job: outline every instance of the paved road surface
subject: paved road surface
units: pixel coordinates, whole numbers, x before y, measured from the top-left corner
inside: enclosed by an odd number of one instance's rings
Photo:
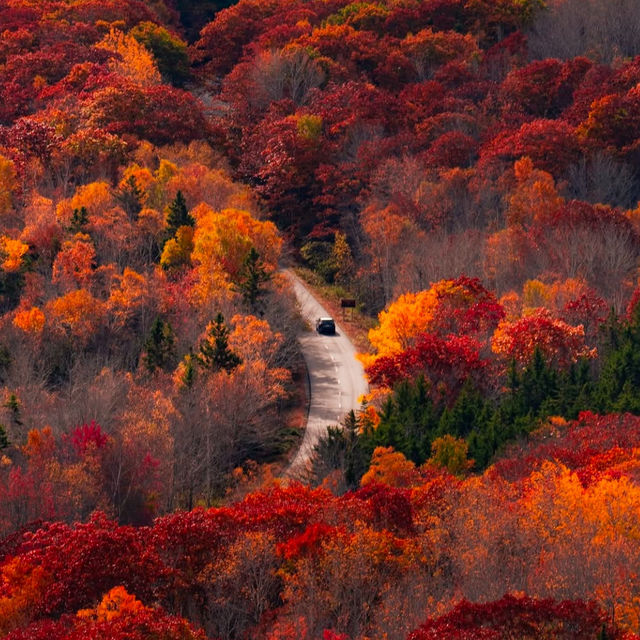
[[[285,473],[291,477],[303,477],[314,446],[325,432],[327,426],[339,423],[347,412],[360,406],[358,398],[369,391],[362,365],[355,357],[356,350],[336,321],[336,336],[321,335],[314,331],[315,322],[318,317],[330,315],[312,295],[300,279],[289,271],[285,272],[291,280],[300,308],[302,316],[308,321],[312,329],[300,335],[299,339],[310,377],[310,408],[306,430],[299,450]]]

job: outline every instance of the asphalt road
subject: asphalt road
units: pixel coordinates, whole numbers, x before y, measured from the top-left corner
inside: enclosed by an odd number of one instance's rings
[[[330,315],[314,297],[299,278],[289,271],[286,271],[294,289],[303,318],[309,322],[311,330],[300,335],[299,340],[306,363],[310,380],[310,406],[306,430],[300,447],[285,473],[291,477],[304,477],[313,448],[328,426],[338,424],[348,411],[360,409],[359,398],[369,390],[361,363],[355,357],[356,349],[341,329],[336,319],[336,335],[320,335],[315,330],[315,322],[318,317]]]

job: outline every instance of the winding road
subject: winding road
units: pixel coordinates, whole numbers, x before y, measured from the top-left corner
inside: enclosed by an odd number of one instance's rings
[[[359,398],[369,390],[361,363],[355,357],[356,349],[336,322],[336,335],[320,335],[314,329],[317,317],[330,315],[314,297],[299,278],[288,270],[284,271],[291,281],[303,318],[309,322],[312,328],[298,337],[308,371],[310,382],[310,404],[306,430],[300,447],[284,474],[290,477],[300,477],[304,475],[315,445],[326,430],[327,426],[338,424],[347,412],[360,408]]]

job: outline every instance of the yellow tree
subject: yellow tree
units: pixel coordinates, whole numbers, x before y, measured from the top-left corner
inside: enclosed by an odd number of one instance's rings
[[[203,305],[222,298],[231,296],[231,286],[241,274],[245,259],[253,246],[258,252],[267,273],[272,273],[276,270],[282,241],[273,222],[256,220],[248,212],[234,209],[227,209],[217,212],[207,205],[201,204],[190,212],[196,220],[194,239],[194,247],[191,258],[194,264],[198,280],[194,288],[198,304]]]
[[[22,269],[24,257],[29,250],[29,246],[18,239],[12,239],[6,236],[0,236],[0,258],[2,261],[1,266],[4,271],[10,273],[14,273]]]
[[[152,296],[152,288],[147,277],[126,266],[123,273],[115,278],[112,284],[109,298],[107,302],[107,308],[111,315],[111,319],[115,327],[122,328],[130,324],[140,317],[151,304]]]
[[[539,597],[598,599],[614,620],[637,631],[639,626],[637,593],[640,586],[640,576],[638,571],[640,531],[640,488],[627,478],[603,478],[585,488],[577,475],[558,463],[547,461],[527,479],[521,505],[521,529],[530,541],[532,551],[537,557],[531,559],[531,570],[526,591]]]
[[[110,59],[109,66],[112,71],[129,78],[138,84],[144,86],[159,85],[162,79],[152,55],[145,47],[132,36],[112,28],[109,33],[95,46],[112,52],[116,55]]]

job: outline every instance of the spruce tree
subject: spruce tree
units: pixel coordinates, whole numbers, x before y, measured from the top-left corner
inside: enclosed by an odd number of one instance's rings
[[[83,206],[82,207],[74,209],[72,215],[69,227],[69,231],[74,234],[78,233],[83,232],[89,220],[87,208]]]
[[[149,336],[144,344],[145,353],[144,358],[144,363],[147,369],[152,373],[158,368],[163,369],[170,364],[175,355],[175,339],[173,330],[170,324],[157,317],[152,326]]]
[[[168,238],[174,237],[178,229],[183,226],[187,226],[191,227],[195,226],[195,220],[189,213],[187,208],[185,198],[179,189],[173,201],[168,205],[166,219],[166,223]]]
[[[267,273],[260,255],[254,247],[251,247],[244,261],[240,276],[242,278],[235,289],[242,295],[244,301],[253,312],[257,311],[259,300],[267,291],[261,286],[271,280],[271,275]]]
[[[3,406],[9,410],[12,424],[16,427],[20,427],[23,426],[21,415],[20,403],[17,396],[13,393],[9,395],[7,400]]]
[[[195,379],[196,374],[196,370],[194,364],[196,362],[196,358],[193,353],[192,349],[190,348],[189,352],[184,358],[184,367],[182,375],[182,382],[185,387],[189,389],[193,386]]]
[[[228,343],[229,331],[224,322],[224,318],[222,314],[218,313],[214,321],[210,324],[207,337],[200,345],[199,352],[196,357],[198,361],[203,368],[213,371],[225,370],[228,374],[242,362],[241,358],[229,348]]]
[[[138,185],[134,176],[131,174],[117,194],[117,198],[125,211],[131,219],[136,219],[142,209],[143,193]]]

